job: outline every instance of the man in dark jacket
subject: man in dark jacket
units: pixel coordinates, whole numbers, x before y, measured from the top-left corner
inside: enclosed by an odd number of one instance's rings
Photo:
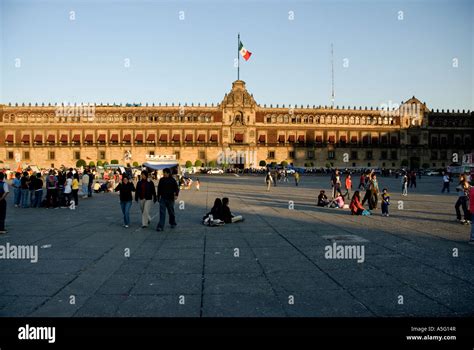
[[[179,188],[177,183],[171,175],[169,167],[163,170],[163,176],[160,180],[158,186],[158,198],[160,205],[160,218],[156,231],[163,231],[165,223],[166,217],[166,210],[168,211],[169,217],[169,223],[173,229],[177,224],[176,223],[174,208],[174,203],[177,198],[179,194]]]
[[[156,203],[157,200],[155,186],[153,182],[149,179],[147,170],[143,170],[141,173],[141,178],[138,182],[136,186],[135,201],[140,201],[140,206],[142,214],[142,228],[146,228],[151,221],[150,210],[152,203]]]

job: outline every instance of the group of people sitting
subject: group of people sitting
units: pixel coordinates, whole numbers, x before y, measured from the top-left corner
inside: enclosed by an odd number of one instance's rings
[[[214,202],[213,208],[203,217],[202,224],[210,226],[220,226],[226,224],[234,223],[245,220],[241,215],[233,215],[229,207],[229,198],[225,197],[221,199],[217,197]]]
[[[329,200],[323,189],[318,196],[317,201],[317,206],[321,207],[325,207],[346,209],[350,209],[352,215],[361,215],[366,216],[371,214],[370,210],[365,209],[361,200],[359,191],[355,191],[353,195],[349,205],[344,202],[345,197],[340,190],[337,190],[336,195],[332,200]],[[390,197],[386,189],[384,187],[382,195],[382,216],[389,216],[388,211],[388,207],[390,204]]]

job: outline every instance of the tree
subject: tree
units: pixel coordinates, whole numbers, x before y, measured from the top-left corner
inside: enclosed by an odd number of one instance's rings
[[[329,163],[326,163],[326,168],[331,168],[331,163],[327,162]]]
[[[139,167],[139,163],[136,161],[134,162],[133,163],[134,168],[135,167]]]
[[[115,159],[113,159],[112,161],[111,159],[111,164],[119,164],[119,161]]]
[[[202,161],[198,159],[198,160],[195,161],[195,167],[201,167],[202,165]]]
[[[288,162],[286,161],[282,161],[281,164],[282,167],[287,167],[288,166]]]
[[[86,164],[85,160],[81,159],[79,159],[76,163],[76,167],[85,167],[86,165]]]
[[[109,163],[107,161],[103,161],[103,165],[104,167],[108,165]]]
[[[90,167],[94,167],[95,166],[95,162],[94,161],[90,161],[89,164]]]
[[[97,161],[97,166],[103,166],[103,162],[100,160]]]
[[[423,169],[427,169],[431,166],[427,163],[423,163],[422,167]]]
[[[403,167],[407,167],[408,165],[409,164],[407,159],[403,159],[401,163],[402,168]]]
[[[214,168],[212,167],[216,167],[216,161],[212,160],[213,161],[209,161],[209,167]]]
[[[259,166],[264,167],[266,166],[266,161],[265,160],[261,160],[259,163]]]
[[[185,164],[186,168],[190,168],[194,165],[193,164],[192,162],[188,160],[187,162],[186,160],[186,166]]]

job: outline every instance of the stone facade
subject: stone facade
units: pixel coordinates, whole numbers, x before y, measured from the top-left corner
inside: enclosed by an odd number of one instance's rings
[[[311,162],[315,167],[324,167],[328,163],[338,167],[374,167],[397,168],[407,165],[412,168],[418,168],[425,164],[436,168],[448,166],[453,160],[453,154],[458,157],[471,152],[474,135],[474,113],[469,111],[430,111],[427,106],[414,97],[395,108],[345,108],[321,106],[260,106],[246,89],[245,82],[238,80],[233,83],[231,90],[217,106],[186,105],[120,106],[116,105],[74,106],[23,106],[0,105],[0,160],[14,169],[20,163],[24,166],[28,164],[44,167],[74,166],[79,158],[89,162],[118,160],[121,164],[146,162],[146,155],[176,155],[182,165],[188,160],[194,163],[198,159],[205,163],[218,160],[220,154],[225,151],[254,152],[256,161],[246,158],[240,167],[257,167],[262,160],[268,163],[286,161],[300,167]]]

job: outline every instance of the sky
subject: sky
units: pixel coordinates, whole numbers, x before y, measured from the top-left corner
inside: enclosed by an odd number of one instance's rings
[[[417,0],[405,1],[371,0],[321,1],[275,0],[205,1],[81,0],[0,0],[0,103],[60,103],[220,103],[238,76],[234,61],[237,56],[237,34],[240,33],[242,43],[252,54],[249,61],[240,60],[240,77],[259,104],[312,105],[331,105],[331,43],[334,48],[335,106],[378,106],[405,101],[414,95],[432,109],[474,109],[473,32],[474,0]]]

